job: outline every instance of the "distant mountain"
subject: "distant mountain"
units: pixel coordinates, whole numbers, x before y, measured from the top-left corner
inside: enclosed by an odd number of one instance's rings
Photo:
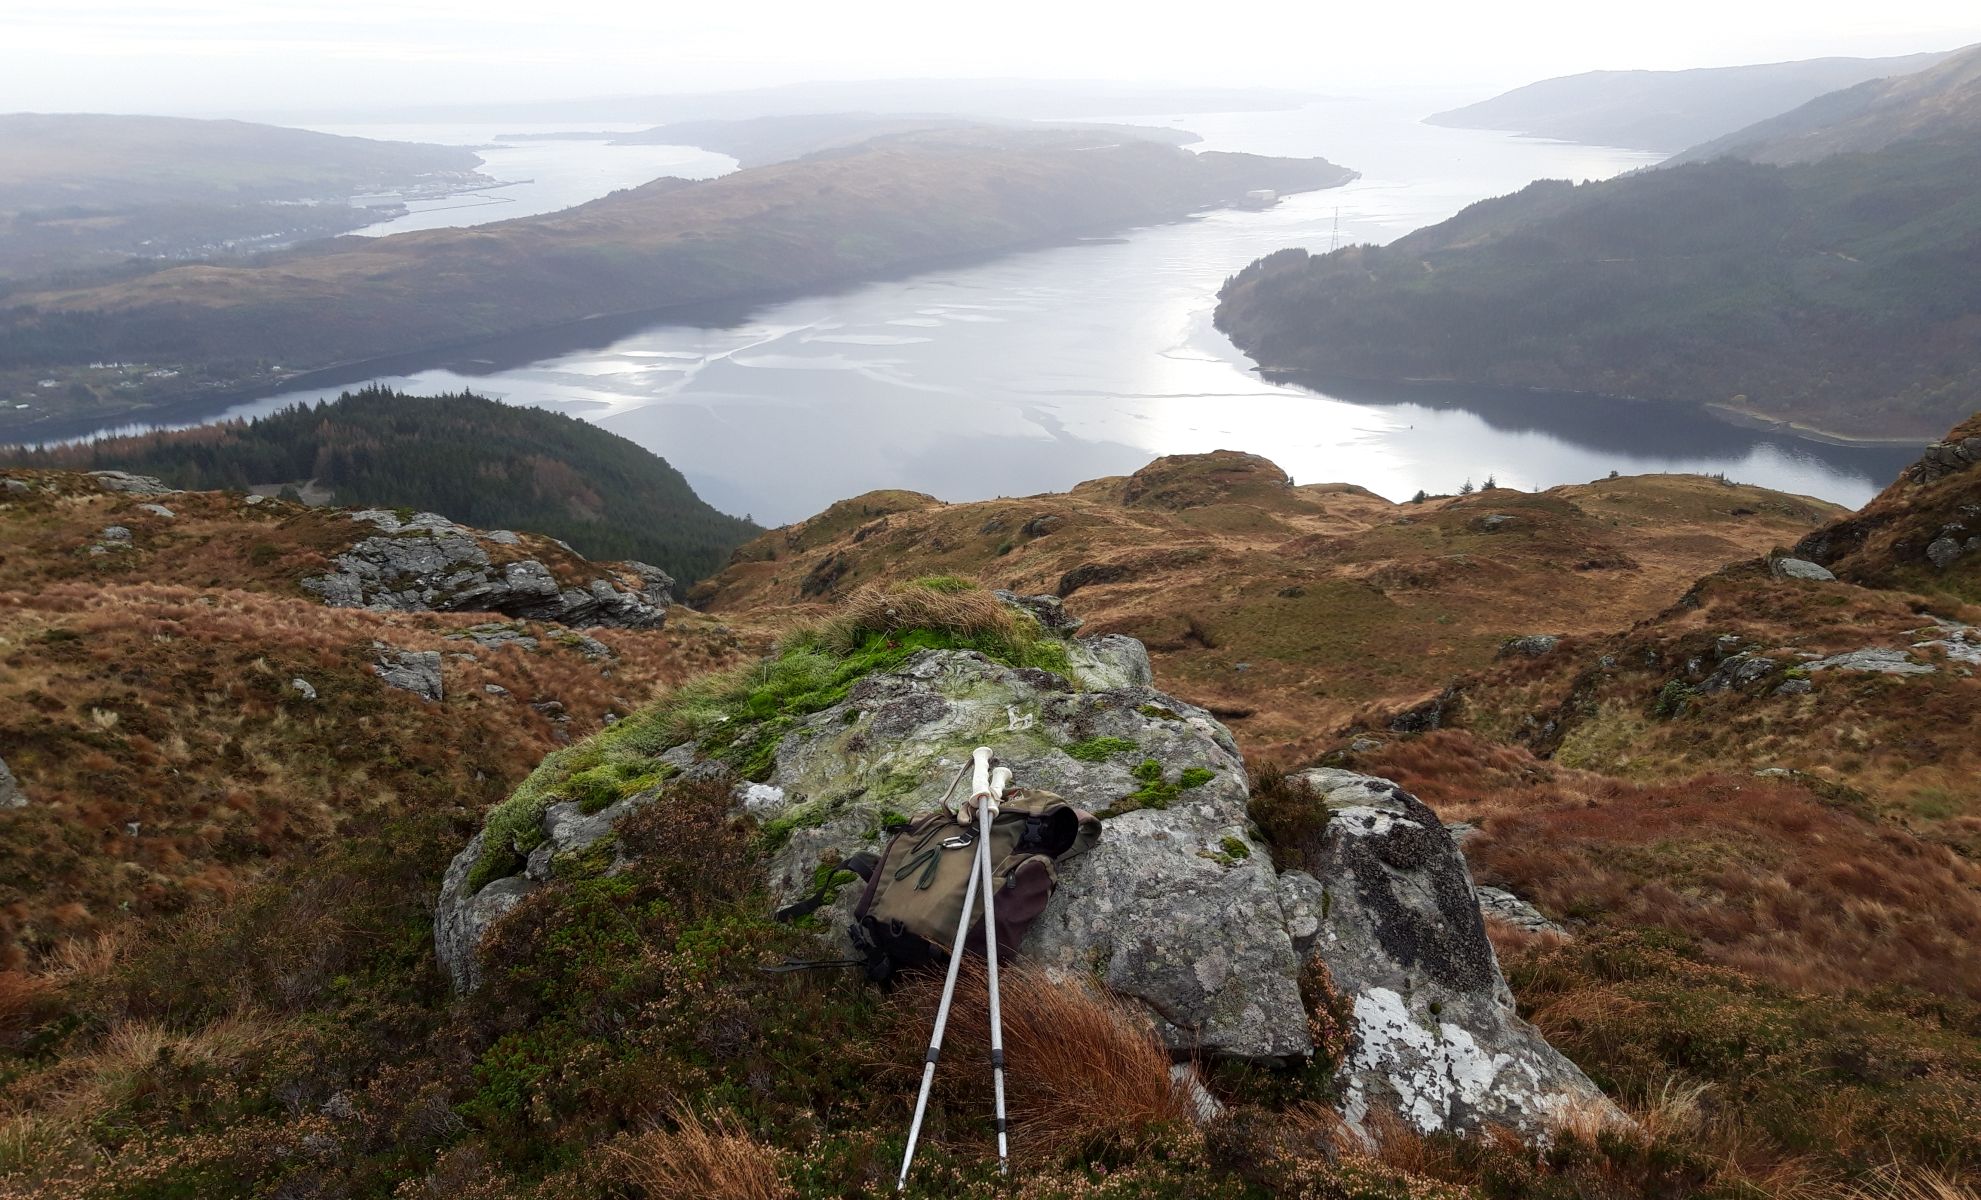
[[[563,539],[592,559],[639,559],[660,566],[686,584],[726,563],[730,550],[762,532],[756,525],[710,508],[667,461],[623,437],[564,414],[463,394],[422,397],[369,388],[329,402],[295,406],[261,418],[0,456],[0,463],[45,469],[120,470],[155,476],[186,489],[238,489],[281,484],[330,493],[332,503],[437,512],[471,525],[532,531]]]
[[[1838,153],[1876,151],[1904,139],[1981,135],[1981,45],[1976,45],[1917,73],[1875,80],[1819,97],[1795,109],[1688,150],[1671,160],[1671,165],[1729,157],[1779,164],[1805,162]]]
[[[474,172],[482,159],[463,147],[371,140],[237,121],[118,115],[17,113],[0,116],[0,283],[156,264],[160,260],[206,259],[271,249],[346,232],[380,219],[379,211],[347,203],[353,195],[375,191],[396,191],[426,183],[487,180]]]
[[[1098,80],[978,79],[928,78],[881,80],[828,80],[737,90],[611,96],[563,100],[457,104],[313,114],[327,120],[446,121],[631,121],[662,122],[848,112],[916,113],[1024,119],[1108,118],[1125,114],[1264,111],[1295,108],[1318,97],[1312,92],[1282,88],[1160,85]]]
[[[985,121],[938,115],[871,113],[832,113],[673,122],[635,133],[613,136],[614,145],[689,145],[730,155],[746,167],[786,161],[826,150],[845,149],[873,139],[931,130],[954,130]],[[1183,130],[1153,126],[1016,121],[1005,123],[1014,128],[1086,131],[1182,146],[1202,140],[1197,134]]]
[[[1784,112],[1824,94],[1875,79],[1922,70],[1948,57],[1942,52],[1886,58],[1827,58],[1759,65],[1674,71],[1595,71],[1536,82],[1481,102],[1429,116],[1426,123],[1456,128],[1500,130],[1583,143],[1662,151],[1679,151]]]
[[[1263,367],[1382,379],[1426,378],[1682,401],[1737,415],[1857,437],[1929,440],[1971,411],[1981,380],[1981,139],[1900,142],[1882,151],[1784,167],[1727,160],[1638,173],[1599,183],[1539,182],[1382,247],[1351,247],[1323,257],[1286,249],[1246,267],[1222,291],[1216,322]]]
[[[468,148],[348,137],[240,121],[126,115],[17,113],[0,115],[0,211],[37,207],[322,199],[371,188],[386,188],[433,171],[472,171],[482,160]]]
[[[175,268],[100,286],[21,293],[0,310],[0,393],[29,406],[0,408],[0,440],[187,399],[207,401],[224,387],[265,386],[292,373],[562,325],[605,314],[643,313],[671,306],[761,300],[1053,241],[1179,218],[1208,207],[1241,202],[1248,188],[1294,191],[1340,185],[1356,174],[1324,160],[1205,153],[1099,133],[969,127],[900,135],[836,154],[745,170],[699,183],[665,178],[563,211],[472,228],[422,231],[270,255],[245,265]]]

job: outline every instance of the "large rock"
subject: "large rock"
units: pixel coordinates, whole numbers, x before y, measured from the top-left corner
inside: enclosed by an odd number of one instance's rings
[[[639,583],[598,577],[580,586],[564,586],[544,563],[530,558],[496,564],[483,544],[514,545],[514,535],[487,534],[458,525],[436,514],[422,513],[404,521],[381,509],[352,513],[352,520],[372,523],[382,534],[362,539],[336,558],[334,571],[302,580],[302,586],[331,606],[393,611],[479,611],[579,626],[659,627],[672,600],[672,579],[653,565],[635,562],[623,564]]]
[[[1352,1047],[1339,1075],[1344,1119],[1365,1137],[1367,1115],[1378,1107],[1398,1113],[1420,1132],[1474,1132],[1494,1124],[1542,1135],[1563,1116],[1587,1114],[1624,1119],[1594,1084],[1519,1016],[1492,949],[1464,858],[1432,810],[1390,781],[1322,767],[1301,774],[1329,815],[1306,854],[1325,914],[1310,951],[1352,1006]]]
[[[164,495],[176,493],[179,489],[172,488],[155,477],[134,474],[116,470],[96,470],[88,473],[104,490],[139,495]]]
[[[21,808],[27,805],[28,799],[4,760],[0,758],[0,809]]]
[[[381,659],[372,666],[374,671],[386,685],[415,694],[428,701],[438,703],[444,699],[441,654],[436,651],[412,651],[396,650],[379,645]]]
[[[1103,836],[1090,851],[1060,864],[1060,888],[1022,947],[1031,961],[1098,979],[1145,1007],[1176,1053],[1293,1061],[1313,1051],[1301,976],[1320,964],[1355,1005],[1357,1040],[1342,1082],[1357,1129],[1375,1105],[1393,1106],[1421,1129],[1475,1130],[1492,1121],[1538,1134],[1570,1107],[1604,1107],[1599,1091],[1518,1017],[1489,945],[1464,859],[1428,809],[1387,782],[1336,771],[1309,775],[1329,813],[1320,842],[1306,857],[1316,872],[1279,871],[1248,819],[1249,779],[1230,732],[1204,710],[1150,688],[1143,647],[1118,636],[1073,642],[1074,679],[1003,665],[973,652],[929,650],[858,682],[841,703],[801,718],[779,741],[766,778],[736,786],[735,800],[777,843],[768,860],[769,890],[780,905],[808,895],[823,861],[881,847],[888,822],[936,806],[976,745],[990,745],[1025,787],[1049,790],[1103,818]],[[488,925],[553,876],[555,859],[601,840],[620,817],[657,798],[649,790],[588,817],[570,803],[553,803],[541,815],[542,840],[515,873],[472,894],[466,885],[484,845],[479,835],[449,866],[436,913],[436,952],[458,988],[475,986],[474,951]],[[845,939],[859,888],[847,888],[817,913],[827,956],[851,951]],[[686,744],[658,756],[687,776],[717,769]]]

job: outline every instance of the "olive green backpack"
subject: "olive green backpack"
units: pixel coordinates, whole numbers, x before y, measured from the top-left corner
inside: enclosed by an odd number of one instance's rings
[[[841,865],[865,878],[865,887],[854,911],[853,940],[871,980],[886,981],[900,970],[948,961],[976,854],[977,829],[946,808],[918,817],[894,834],[880,855],[858,854]],[[1043,912],[1057,885],[1056,863],[1088,849],[1100,838],[1100,820],[1045,791],[1014,789],[1006,795],[991,825],[990,859],[999,961],[1003,965],[1017,952],[1027,931]],[[981,907],[965,939],[965,953],[984,954]],[[817,909],[823,897],[815,896],[778,912],[781,919],[793,919]]]

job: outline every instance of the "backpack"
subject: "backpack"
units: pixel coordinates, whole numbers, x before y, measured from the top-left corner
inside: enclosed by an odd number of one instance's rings
[[[870,979],[886,983],[897,971],[947,962],[976,855],[979,830],[945,807],[913,820],[893,836],[879,855],[857,854],[840,865],[865,879],[865,887],[854,910],[852,939]],[[1009,791],[991,825],[991,882],[1000,966],[1016,955],[1026,933],[1042,913],[1057,886],[1056,863],[1088,849],[1100,838],[1100,820],[1043,790]],[[965,937],[965,953],[984,954],[981,909]],[[790,920],[815,910],[824,900],[816,895],[778,912],[779,919]]]

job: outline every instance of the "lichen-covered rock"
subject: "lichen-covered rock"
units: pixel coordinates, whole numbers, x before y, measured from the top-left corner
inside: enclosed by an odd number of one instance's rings
[[[104,490],[139,495],[157,495],[172,494],[178,491],[154,477],[113,470],[99,470],[88,472]]]
[[[587,815],[577,803],[551,804],[541,817],[542,841],[529,853],[523,872],[489,882],[478,891],[469,889],[469,878],[486,845],[487,830],[481,831],[449,863],[436,904],[434,922],[436,959],[458,992],[470,992],[480,985],[480,972],[476,951],[483,937],[496,922],[551,879],[556,857],[588,851],[613,831],[619,820],[658,798],[658,789],[651,789]],[[616,857],[612,869],[624,869],[625,863]]]
[[[28,798],[4,760],[0,758],[0,809],[12,809],[26,807]]]
[[[672,579],[656,567],[635,561],[622,564],[640,583],[596,577],[582,586],[563,586],[548,567],[533,558],[496,564],[482,542],[506,546],[514,543],[456,524],[436,514],[422,513],[404,521],[380,509],[351,513],[352,520],[372,523],[382,534],[364,538],[336,557],[334,571],[304,579],[301,585],[331,606],[393,611],[481,611],[575,626],[660,627],[672,598]]]
[[[1321,767],[1300,775],[1328,810],[1328,822],[1307,853],[1328,903],[1311,952],[1352,1006],[1352,1043],[1339,1077],[1343,1117],[1360,1133],[1373,1108],[1393,1109],[1420,1132],[1473,1132],[1494,1123],[1541,1135],[1558,1119],[1578,1112],[1623,1119],[1591,1081],[1518,1015],[1488,940],[1467,865],[1431,809],[1387,780]]]
[[[445,699],[441,672],[442,660],[438,651],[411,651],[395,650],[381,646],[381,660],[373,665],[373,669],[387,686],[410,692],[428,701],[437,703]]]
[[[889,823],[937,806],[976,745],[989,745],[1025,788],[1048,790],[1103,818],[1099,843],[1058,865],[1059,888],[1021,947],[1026,958],[1070,975],[1090,976],[1146,1007],[1166,1043],[1179,1054],[1294,1060],[1313,1051],[1304,973],[1322,966],[1355,1010],[1355,1044],[1340,1077],[1352,1125],[1359,1129],[1374,1106],[1392,1106],[1420,1129],[1466,1131],[1495,1122],[1536,1134],[1573,1108],[1613,1112],[1590,1082],[1518,1017],[1494,957],[1463,858],[1430,811],[1390,783],[1344,772],[1308,773],[1328,812],[1311,872],[1278,871],[1250,821],[1246,767],[1227,729],[1201,709],[1148,687],[1146,653],[1129,638],[1096,638],[1070,643],[1074,678],[1003,664],[971,651],[929,649],[856,681],[841,702],[790,718],[758,778],[734,786],[734,809],[753,818],[767,846],[768,891],[779,906],[812,894],[820,865],[882,848]],[[452,861],[436,910],[436,952],[458,988],[475,986],[474,950],[490,924],[556,875],[557,857],[597,845],[621,817],[665,793],[663,784],[590,815],[568,801],[548,804],[536,826],[503,834],[522,855],[510,875],[470,892],[487,831]],[[845,938],[860,889],[844,888],[814,913],[826,958],[852,952]],[[720,777],[726,769],[689,743],[654,756],[676,781]],[[615,857],[610,870],[640,869]]]
[[[1804,669],[1810,672],[1834,669],[1857,672],[1905,675],[1934,673],[1936,669],[1932,665],[1914,661],[1906,651],[1887,648],[1868,648],[1835,655],[1807,663]]]
[[[1505,889],[1487,886],[1477,886],[1475,892],[1482,914],[1528,932],[1566,936],[1568,932],[1566,928],[1546,916],[1530,902]]]
[[[1497,656],[1502,658],[1517,655],[1539,657],[1551,653],[1559,644],[1560,638],[1554,635],[1536,634],[1510,638],[1503,642]]]
[[[1830,582],[1835,580],[1835,575],[1828,569],[1814,562],[1799,558],[1782,557],[1771,560],[1770,567],[1773,573],[1779,578],[1815,582]]]
[[[1107,831],[1096,848],[1062,865],[1060,890],[1026,941],[1025,954],[1039,962],[1097,972],[1117,992],[1146,1002],[1176,1049],[1255,1057],[1301,1055],[1311,1046],[1296,982],[1298,963],[1284,925],[1269,856],[1247,833],[1247,775],[1228,731],[1202,710],[1148,688],[1146,655],[1132,639],[1106,637],[1075,646],[1085,692],[1046,672],[1010,668],[966,651],[929,651],[858,683],[844,703],[811,715],[782,741],[768,780],[739,790],[739,803],[791,833],[771,859],[771,890],[782,903],[807,894],[822,858],[880,848],[882,824],[892,815],[933,808],[974,745],[991,745],[1022,786],[1047,790],[1104,817]],[[845,930],[855,896],[817,914],[837,932]]]

